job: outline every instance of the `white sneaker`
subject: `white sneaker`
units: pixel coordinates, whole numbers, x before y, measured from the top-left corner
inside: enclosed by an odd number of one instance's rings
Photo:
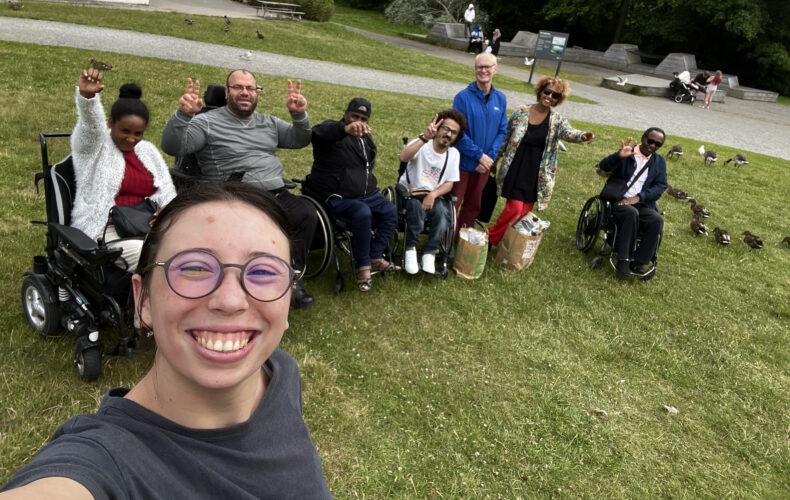
[[[417,254],[416,249],[410,249],[405,251],[405,269],[408,274],[418,274],[419,268],[417,258]]]
[[[429,253],[425,253],[422,257],[422,270],[427,273],[431,274],[435,274],[435,254]]]

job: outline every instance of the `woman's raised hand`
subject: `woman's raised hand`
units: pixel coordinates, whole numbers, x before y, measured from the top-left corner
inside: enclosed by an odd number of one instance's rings
[[[618,154],[619,158],[623,159],[633,155],[634,149],[636,145],[633,141],[632,137],[629,136],[625,141],[621,141],[621,148]]]
[[[82,70],[79,77],[78,84],[79,91],[81,96],[87,99],[94,98],[95,94],[101,92],[104,88],[104,84],[102,83],[103,77],[103,73],[99,70],[92,68]]]
[[[195,80],[194,85],[192,79],[188,77],[186,92],[179,100],[178,105],[180,111],[191,115],[197,113],[202,109],[203,105],[202,101],[199,96],[200,86],[199,80]]]

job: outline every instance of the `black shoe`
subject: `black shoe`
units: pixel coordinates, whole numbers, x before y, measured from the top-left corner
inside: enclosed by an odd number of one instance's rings
[[[615,269],[616,273],[619,278],[626,278],[631,275],[631,271],[630,262],[626,260],[618,260],[617,265],[616,263]]]
[[[297,282],[294,286],[291,297],[291,307],[295,309],[303,309],[308,308],[314,305],[315,301],[313,297],[302,287],[301,283]]]
[[[632,274],[641,275],[639,276],[645,275],[648,269],[644,267],[648,264],[640,264],[636,262],[631,262],[630,266],[630,270]]]

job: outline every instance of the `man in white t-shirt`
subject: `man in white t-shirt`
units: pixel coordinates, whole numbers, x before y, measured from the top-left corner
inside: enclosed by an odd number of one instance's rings
[[[459,169],[460,153],[453,146],[466,130],[466,119],[460,112],[450,109],[438,113],[422,134],[405,146],[399,156],[400,161],[408,164],[399,180],[399,188],[409,193],[405,208],[406,225],[405,238],[405,270],[410,274],[416,274],[419,270],[416,245],[427,221],[430,227],[428,239],[422,247],[422,271],[431,274],[435,274],[435,256],[439,249],[442,236],[447,232],[450,221],[451,205],[443,196],[451,191],[454,183],[460,179]]]

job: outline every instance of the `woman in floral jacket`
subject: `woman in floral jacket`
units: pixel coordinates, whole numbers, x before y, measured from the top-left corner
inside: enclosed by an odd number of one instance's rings
[[[506,206],[494,225],[488,228],[490,244],[497,245],[503,237],[507,227],[531,211],[536,203],[539,211],[547,208],[553,190],[557,165],[558,141],[562,139],[571,142],[592,142],[594,134],[573,129],[567,120],[551,108],[561,104],[570,94],[570,86],[560,78],[543,77],[535,86],[537,102],[529,106],[523,105],[516,109],[509,121],[507,138],[500,153],[501,163],[497,176],[497,193],[507,199]]]

